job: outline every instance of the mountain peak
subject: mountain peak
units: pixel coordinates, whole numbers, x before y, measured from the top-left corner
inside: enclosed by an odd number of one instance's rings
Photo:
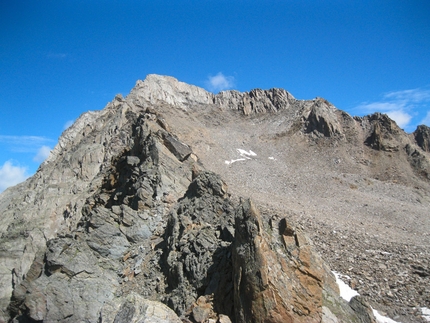
[[[135,95],[140,98],[144,99],[152,104],[163,102],[185,109],[191,104],[209,104],[213,102],[213,94],[202,88],[179,81],[175,78],[170,76],[165,76],[154,74],[149,74],[144,81],[138,80],[130,95]]]

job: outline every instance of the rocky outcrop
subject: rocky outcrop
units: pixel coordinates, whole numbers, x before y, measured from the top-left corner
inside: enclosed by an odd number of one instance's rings
[[[201,172],[190,185],[184,197],[170,215],[164,237],[166,244],[163,249],[162,268],[166,277],[165,302],[179,314],[184,314],[200,296],[211,295],[213,307],[215,312],[229,316],[233,315],[231,253],[230,246],[234,235],[233,222],[234,204],[227,196],[226,185],[218,175],[208,172]]]
[[[424,125],[419,125],[415,131],[414,131],[413,135],[418,146],[423,150],[427,152],[430,152],[430,129],[428,126]]]
[[[282,258],[277,261],[272,261],[277,258],[264,238],[262,232],[263,229],[260,217],[255,208],[250,201],[246,201],[238,211],[236,218],[236,237],[233,248],[233,263],[235,268],[234,277],[234,296],[236,312],[236,322],[293,322],[295,314],[290,310],[295,307],[291,302],[292,295],[288,289],[288,277],[286,276],[287,268],[283,273],[282,266],[287,267]],[[315,322],[321,320],[315,317],[318,313],[309,311],[309,307],[313,307],[311,303],[307,301],[306,310],[309,315],[309,322]],[[275,265],[276,266],[273,273],[269,273],[270,268]],[[300,310],[304,309],[302,305]]]
[[[304,121],[304,132],[309,133],[319,134],[326,137],[333,137],[342,133],[341,125],[336,114],[336,109],[324,99],[318,98],[314,102],[309,111],[303,117]]]
[[[184,109],[186,109],[191,104],[209,104],[213,102],[213,94],[201,88],[181,82],[172,77],[152,74],[146,77],[145,81],[138,81],[130,94],[149,102],[149,103],[154,105],[159,104],[167,104]]]
[[[181,183],[189,183],[188,176],[191,177],[191,164],[181,176],[176,169],[182,164],[162,143],[162,139],[157,136],[158,128],[152,129],[145,116],[129,113],[130,145],[111,161],[111,166],[107,167],[96,191],[89,194],[80,211],[80,219],[74,226],[70,225],[53,239],[48,239],[45,246],[38,250],[29,271],[24,276],[23,281],[17,281],[8,310],[11,316],[21,320],[34,320],[70,322],[83,321],[95,322],[99,319],[102,307],[109,302],[120,302],[116,297],[123,279],[131,279],[141,271],[140,265],[146,252],[151,249],[151,238],[163,233],[170,204],[178,198],[178,192],[185,192],[185,187]],[[133,252],[133,268],[128,266],[127,259]],[[70,210],[64,214],[64,221],[75,214]]]
[[[275,88],[268,90],[254,89],[249,92],[227,91],[221,92],[214,97],[214,104],[219,105],[225,109],[239,110],[245,115],[275,112],[289,108],[297,100],[289,93],[282,89]]]
[[[290,225],[285,217],[278,222],[273,218],[271,222],[273,232],[265,232],[261,217],[257,209],[250,200],[245,200],[237,210],[235,219],[236,233],[233,248],[234,298],[236,322],[329,322],[328,312],[339,321],[352,322],[374,322],[369,305],[355,306],[358,310],[354,310],[355,303],[348,304],[337,297],[339,292],[333,276],[321,259],[315,254],[311,243],[305,235]],[[327,299],[335,299],[336,303],[328,302]],[[368,321],[363,317],[369,317]]]
[[[370,116],[363,119],[363,123],[368,123],[370,127],[370,132],[365,140],[365,144],[376,150],[380,150],[390,152],[397,151],[400,149],[399,144],[398,137],[402,130],[398,127],[396,123],[392,120],[385,114],[375,113]]]

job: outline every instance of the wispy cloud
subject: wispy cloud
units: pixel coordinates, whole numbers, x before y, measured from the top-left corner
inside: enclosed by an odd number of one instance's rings
[[[8,187],[15,185],[23,181],[29,177],[27,173],[27,167],[22,167],[18,165],[13,165],[12,161],[6,161],[0,168],[0,193]]]
[[[51,151],[51,149],[49,146],[45,146],[45,145],[41,147],[40,147],[36,155],[33,159],[36,162],[43,162],[49,155]]]
[[[54,143],[54,140],[44,137],[38,136],[18,136],[0,135],[0,145],[6,146],[6,149],[14,152],[31,153],[37,153],[40,148],[45,145],[46,146],[50,144]]]
[[[206,86],[210,91],[215,92],[226,90],[231,88],[234,87],[235,80],[233,76],[226,76],[221,72],[220,72],[214,76],[209,76],[206,82],[205,81]]]
[[[430,88],[418,88],[409,90],[395,91],[383,94],[381,100],[374,102],[364,102],[353,109],[354,112],[360,114],[367,114],[375,112],[380,112],[385,113],[392,119],[402,128],[406,128],[410,127],[410,124],[414,117],[427,113],[427,116],[420,122],[429,125],[430,123]]]
[[[430,89],[423,89],[417,88],[419,89],[415,89],[399,91],[390,92],[384,95],[385,98],[410,102],[418,102],[429,101],[430,99]]]

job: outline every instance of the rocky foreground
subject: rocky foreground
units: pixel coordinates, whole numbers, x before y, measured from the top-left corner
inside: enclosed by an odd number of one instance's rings
[[[321,99],[309,101],[297,100],[285,90],[254,90],[248,93],[229,91],[215,95],[171,78],[152,75],[139,82],[126,98],[118,96],[103,110],[84,114],[60,137],[58,145],[32,178],[0,195],[0,210],[2,214],[0,245],[0,322],[290,322],[375,322],[369,305],[402,322],[422,322],[419,307],[430,307],[429,261],[430,197],[429,128],[421,125],[413,135],[405,134],[388,116],[377,114],[362,118],[353,118]],[[331,269],[349,276],[348,283],[362,295],[347,302],[341,298]]]

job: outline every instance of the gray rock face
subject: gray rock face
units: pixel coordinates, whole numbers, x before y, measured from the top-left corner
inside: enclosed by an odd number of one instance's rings
[[[299,101],[283,89],[222,92],[216,95],[169,77],[151,75],[139,82],[127,97],[118,96],[102,110],[83,114],[62,136],[51,154],[33,177],[0,195],[0,258],[0,321],[29,322],[177,322],[181,321],[213,322],[372,322],[367,305],[359,299],[349,304],[340,299],[333,277],[325,264],[314,251],[310,240],[286,218],[279,219],[274,212],[261,217],[256,204],[228,192],[225,179],[209,170],[212,162],[203,163],[197,152],[210,151],[212,159],[221,158],[213,147],[229,144],[233,136],[243,136],[242,143],[250,139],[243,133],[229,135],[225,142],[203,141],[214,127],[221,127],[212,119],[215,110],[220,119],[234,116],[251,120],[248,131],[253,138],[253,127],[268,120],[272,124],[260,138],[267,147],[273,139],[291,137],[298,142],[304,138],[311,144],[358,140],[377,151],[400,153],[417,173],[429,177],[428,156],[387,117],[382,115],[354,119],[336,109],[325,100]],[[251,172],[241,177],[251,183],[259,173]],[[258,193],[266,194],[267,185],[263,185]],[[258,162],[257,158],[244,160]],[[278,193],[272,190],[274,200]]]
[[[207,172],[201,172],[191,184],[184,198],[179,203],[177,208],[170,215],[165,235],[166,246],[163,252],[163,263],[162,267],[165,272],[167,281],[166,292],[170,291],[167,297],[167,304],[182,315],[200,295],[213,295],[214,308],[216,312],[229,315],[233,315],[232,300],[232,275],[230,246],[233,236],[233,222],[234,204],[227,198],[225,185],[218,175]]]
[[[399,150],[398,140],[396,140],[396,136],[398,138],[402,130],[385,114],[376,113],[368,117],[366,121],[370,123],[371,130],[369,135],[365,141],[366,144],[376,150],[381,150],[390,152]]]
[[[221,106],[222,108],[242,111],[244,115],[275,112],[281,110],[288,109],[295,100],[291,94],[282,89],[274,89],[266,90],[256,89],[249,92],[242,93],[235,91],[227,91],[221,92],[214,97],[214,103]]]
[[[143,99],[154,105],[158,103],[166,103],[170,105],[184,109],[186,109],[188,105],[195,103],[202,104],[208,104],[213,102],[213,94],[201,88],[181,82],[172,77],[166,76],[153,75],[148,75],[144,82],[138,81],[130,94],[135,95],[140,99]]]
[[[321,134],[326,137],[332,137],[336,135],[340,135],[342,133],[340,123],[337,119],[336,109],[325,100],[323,99],[317,99],[311,109],[308,115],[305,119],[305,131],[308,133],[317,133]]]
[[[430,152],[430,129],[428,126],[424,125],[419,125],[413,134],[415,139],[417,143],[422,149],[423,150],[427,152]]]
[[[103,303],[113,298],[118,285],[118,272],[122,270],[119,262],[134,245],[144,242],[148,244],[151,237],[163,232],[170,204],[185,192],[191,178],[191,165],[181,170],[176,169],[182,164],[167,148],[157,134],[160,128],[155,122],[147,122],[155,116],[117,98],[101,112],[82,116],[77,124],[66,131],[50,158],[41,167],[36,175],[26,183],[31,189],[24,198],[25,202],[18,207],[22,210],[18,216],[8,217],[8,213],[17,214],[17,208],[13,205],[20,197],[14,197],[4,212],[6,221],[3,222],[2,247],[10,249],[7,254],[12,256],[2,258],[2,283],[5,287],[2,291],[2,316],[5,320],[10,315],[18,317],[27,317],[35,320],[66,321],[74,322],[84,320],[96,321]],[[45,253],[45,269],[37,279],[27,276],[28,270],[40,261],[39,253]],[[76,309],[82,302],[89,311]],[[56,295],[64,290],[60,299]],[[161,155],[163,166],[158,162]],[[85,122],[92,122],[84,127]],[[46,184],[50,189],[44,190]]]

